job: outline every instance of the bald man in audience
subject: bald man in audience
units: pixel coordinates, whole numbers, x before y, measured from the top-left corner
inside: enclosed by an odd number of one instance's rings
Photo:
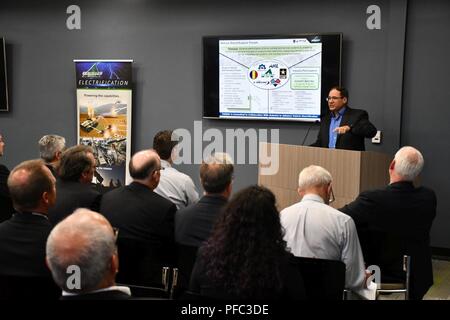
[[[0,224],[0,276],[27,277],[47,277],[51,282],[51,276],[45,264],[45,244],[52,227],[47,215],[49,208],[54,205],[56,197],[55,178],[42,160],[31,160],[23,162],[13,169],[8,179],[8,185],[16,213],[8,220]],[[0,283],[0,292],[4,289]],[[28,292],[22,292],[25,296]]]
[[[433,283],[433,274],[430,244],[430,230],[436,214],[437,199],[433,190],[422,186],[418,187],[414,186],[413,181],[418,177],[424,165],[424,159],[420,151],[409,146],[400,149],[396,154],[389,167],[390,184],[386,188],[362,192],[357,199],[340,210],[352,217],[356,224],[361,241],[366,263],[380,266],[381,272],[381,281],[385,283],[397,283],[405,280],[405,274],[402,267],[403,255],[409,255],[411,259],[410,275],[411,275],[409,299],[413,300],[422,299]]]
[[[154,192],[159,183],[161,166],[160,158],[154,150],[144,150],[134,154],[129,164],[129,172],[134,181],[130,185],[118,188],[107,193],[103,197],[100,211],[109,220],[112,225],[120,230],[118,242],[119,250],[123,261],[118,279],[122,282],[140,284],[161,284],[161,266],[173,263],[175,253],[174,246],[174,217],[176,210],[175,204]]]
[[[14,210],[13,208],[11,199],[7,185],[7,180],[10,173],[9,169],[4,165],[0,163],[0,223],[10,218]],[[5,142],[2,134],[0,134],[0,157],[4,156],[3,155],[5,146]]]
[[[46,247],[47,263],[52,273],[54,280],[62,290],[62,300],[124,300],[130,298],[130,288],[123,286],[116,286],[115,278],[119,268],[119,261],[115,240],[115,233],[109,222],[101,215],[87,209],[79,209],[55,226],[48,238]]]

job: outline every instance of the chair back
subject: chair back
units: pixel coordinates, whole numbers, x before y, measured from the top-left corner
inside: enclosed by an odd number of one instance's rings
[[[305,287],[306,295],[307,300],[342,300],[343,298],[345,283],[345,274],[346,268],[344,262],[333,260],[299,257],[294,257],[290,262],[298,267],[302,275]]]
[[[411,260],[411,256],[404,255],[403,258],[402,268],[405,273],[405,282],[385,283],[382,282],[377,290],[376,295],[376,299],[378,299],[380,294],[393,293],[403,293],[405,300],[409,300],[410,296],[410,286],[411,282],[410,280],[411,276],[410,274]]]
[[[119,272],[117,275],[117,282],[132,285],[155,287],[168,288],[168,284],[163,282],[165,281],[164,270],[168,270],[171,263],[162,248],[157,247],[147,242],[126,238],[122,238],[118,237],[117,243],[120,265]]]
[[[176,261],[178,271],[177,294],[182,292],[186,290],[189,286],[190,279],[193,268],[197,255],[198,247],[194,246],[179,244],[178,242],[177,247],[177,257]]]
[[[51,277],[10,276],[11,275],[0,275],[0,299],[21,299],[58,300],[60,297],[62,292],[60,288],[56,285]]]

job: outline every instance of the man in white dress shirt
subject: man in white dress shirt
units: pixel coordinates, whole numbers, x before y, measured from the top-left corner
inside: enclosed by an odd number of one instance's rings
[[[344,262],[346,266],[345,288],[358,292],[364,290],[366,277],[363,257],[355,225],[351,217],[329,206],[330,200],[334,200],[331,183],[332,178],[329,172],[322,167],[312,165],[302,170],[299,176],[299,182],[298,193],[303,197],[301,201],[281,211],[281,222],[285,230],[285,239],[292,252],[295,256],[334,260],[338,260]]]
[[[158,186],[154,191],[158,194],[173,202],[177,206],[177,210],[183,208],[198,201],[199,197],[198,192],[191,178],[185,174],[172,167],[173,162],[172,155],[173,148],[177,145],[178,141],[172,140],[172,130],[165,130],[157,133],[154,138],[153,143],[153,148],[158,154],[161,160],[161,171],[160,180]]]

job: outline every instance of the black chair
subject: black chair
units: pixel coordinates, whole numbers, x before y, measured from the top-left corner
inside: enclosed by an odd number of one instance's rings
[[[410,271],[411,257],[404,254],[403,261],[403,270],[405,273],[405,281],[389,283],[384,282],[380,283],[379,287],[376,293],[376,299],[379,299],[379,295],[381,294],[400,293],[404,293],[404,300],[409,300],[410,290]]]
[[[370,230],[369,235],[369,241],[366,243],[361,242],[365,260],[368,265],[375,265],[379,267],[381,272],[381,290],[405,290],[405,299],[409,299],[414,300],[421,299],[433,282],[431,251],[429,245],[429,236],[427,232],[419,230],[405,230],[396,233],[391,230]]]
[[[187,290],[180,294],[179,300],[190,301],[209,301],[214,300],[201,295],[197,293]]]
[[[301,257],[293,257],[290,262],[298,267],[302,275],[305,287],[307,300],[343,300],[344,289],[345,285],[345,277],[346,267],[344,263],[340,261]]]
[[[131,300],[169,300],[169,292],[162,288],[135,285],[121,284],[116,284],[118,285],[125,286],[129,288],[130,288],[131,294]]]
[[[177,254],[176,263],[178,270],[178,276],[176,286],[176,291],[173,295],[178,296],[183,292],[188,289],[191,275],[196,259],[198,248],[199,247],[180,244],[177,244]]]
[[[168,270],[172,265],[170,253],[165,252],[163,248],[155,246],[150,243],[127,238],[122,238],[118,237],[117,243],[120,265],[119,272],[117,275],[117,282],[132,285],[164,288],[169,284],[164,282],[164,270]]]
[[[60,288],[56,285],[51,277],[38,277],[20,276],[0,275],[0,299],[19,299],[58,300],[60,297],[62,292]]]

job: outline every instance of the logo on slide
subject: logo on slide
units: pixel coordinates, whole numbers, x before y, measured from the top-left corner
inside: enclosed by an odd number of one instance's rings
[[[275,60],[266,60],[262,61],[258,61],[251,65],[249,69],[251,70],[248,75],[248,79],[252,85],[258,88],[268,90],[272,90],[281,87],[286,84],[289,80],[289,70],[287,66],[280,62]]]
[[[250,77],[253,81],[254,80],[258,77],[258,72],[254,70],[253,69],[250,73]]]

